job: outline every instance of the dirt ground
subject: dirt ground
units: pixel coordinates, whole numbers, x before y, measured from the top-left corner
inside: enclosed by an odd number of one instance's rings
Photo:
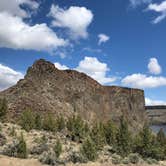
[[[0,155],[0,166],[47,166],[49,165],[44,165],[39,162],[38,160],[34,159],[21,159],[9,157]],[[150,166],[148,165],[141,165],[143,164],[131,165],[133,164],[126,165],[120,164],[122,165],[113,165],[110,163],[95,163],[79,164],[73,164],[71,163],[70,165],[70,163],[65,166]],[[151,165],[154,166],[166,166],[166,162],[161,162],[160,164],[156,165]]]
[[[45,166],[47,165],[43,165],[39,162],[37,161],[39,160],[31,159],[22,159],[14,158],[5,156],[1,156],[0,154],[0,166]]]

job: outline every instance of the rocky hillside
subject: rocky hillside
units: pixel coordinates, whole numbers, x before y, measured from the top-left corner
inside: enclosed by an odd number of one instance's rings
[[[157,124],[166,125],[166,106],[147,106],[146,109],[148,116],[149,119],[152,124]]]
[[[72,70],[59,70],[51,63],[42,59],[36,61],[32,66],[28,68],[27,73],[23,79],[19,81],[16,85],[0,93],[0,97],[5,97],[8,101],[10,116],[15,117],[21,112],[27,108],[31,109],[38,112],[52,112],[56,114],[62,114],[65,116],[69,116],[74,113],[78,113],[85,119],[89,121],[93,121],[95,119],[104,121],[111,118],[117,121],[122,114],[127,118],[130,124],[138,128],[142,125],[146,118],[145,114],[145,110],[144,93],[142,90],[107,86],[103,86],[85,74]]]

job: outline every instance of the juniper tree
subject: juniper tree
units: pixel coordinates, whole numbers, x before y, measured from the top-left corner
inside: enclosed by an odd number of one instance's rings
[[[19,139],[19,142],[17,146],[17,157],[22,158],[27,158],[27,147],[26,143],[24,139],[23,133],[21,133],[21,135]]]
[[[151,130],[147,124],[145,124],[142,130],[142,131],[138,132],[140,133],[136,135],[134,141],[134,146],[133,151],[140,154],[143,158],[151,158],[155,159],[160,160],[165,158],[165,145],[164,141],[165,136],[162,130],[159,131],[157,135],[153,134]]]
[[[53,114],[47,113],[49,114],[45,115],[43,122],[43,126],[42,126],[44,130],[46,130],[54,132],[57,130],[56,124],[56,120],[55,120],[54,116],[51,115]]]
[[[163,129],[159,129],[161,130],[157,133],[157,140],[159,144],[161,150],[162,148],[163,151],[163,155],[164,155],[163,159],[166,159],[166,137],[164,132]]]
[[[95,123],[91,130],[90,135],[95,144],[97,149],[100,150],[102,149],[106,142],[104,129],[104,125],[100,122],[101,123]]]
[[[63,116],[61,115],[57,117],[56,122],[57,129],[59,132],[65,128],[65,120]]]
[[[158,133],[157,134],[157,141],[160,145],[161,146],[165,146],[166,144],[166,137],[164,132],[163,129],[160,129]]]
[[[70,133],[71,139],[74,141],[80,141],[85,137],[87,129],[86,126],[85,122],[84,122],[80,116],[73,115],[71,118],[70,116],[67,122],[66,126]]]
[[[135,146],[135,147],[134,151],[138,153],[144,157],[146,158],[147,157],[151,157],[151,153],[152,147],[154,140],[154,136],[153,138],[152,132],[151,130],[147,124],[145,124],[143,128],[136,137]]]
[[[35,127],[35,129],[36,129],[40,130],[42,127],[42,118],[40,114],[38,113],[36,113],[34,121],[35,125],[34,123]]]
[[[95,161],[97,158],[97,149],[95,144],[91,138],[89,137],[87,137],[84,141],[80,149],[80,152],[83,157],[87,160],[90,161]]]
[[[106,141],[108,145],[114,145],[116,141],[116,135],[117,129],[114,123],[110,120],[104,125],[104,130]]]
[[[27,131],[29,131],[35,127],[35,116],[33,112],[29,109],[28,109],[24,111],[23,111],[21,115],[20,121],[20,125],[23,126],[21,127]]]
[[[4,98],[0,100],[0,119],[3,120],[6,118],[7,111],[8,107],[7,104],[7,100]]]
[[[140,131],[141,142],[142,146],[141,144],[141,153],[143,157],[150,157],[150,151],[152,147],[152,142],[153,138],[152,133],[148,125],[147,124],[143,127],[143,131],[141,133]]]
[[[131,151],[131,143],[132,141],[131,137],[131,133],[129,132],[128,125],[127,121],[123,118],[125,117],[121,117],[120,119],[120,123],[118,131],[116,137],[116,149],[117,153],[123,157],[127,156]]]
[[[164,160],[166,157],[166,137],[164,132],[163,129],[160,129],[158,133],[157,132],[156,140],[156,144],[155,149],[159,150],[157,151],[156,152],[154,157],[156,157],[156,159],[159,159]],[[155,145],[154,143],[153,146]]]

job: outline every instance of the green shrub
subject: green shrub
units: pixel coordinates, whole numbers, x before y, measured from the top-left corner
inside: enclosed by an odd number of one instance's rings
[[[129,162],[133,164],[137,164],[139,162],[139,158],[140,159],[138,154],[136,153],[131,153],[130,155],[129,153],[128,159],[129,157]]]
[[[2,154],[5,155],[12,157],[17,157],[17,147],[19,142],[17,141],[19,140],[13,140],[13,142],[9,144],[6,144],[3,149]]]
[[[43,153],[44,152],[48,151],[49,149],[48,145],[46,144],[40,144],[36,146],[31,149],[30,153],[32,154],[39,155]]]
[[[57,131],[56,125],[56,121],[53,115],[49,113],[50,114],[45,115],[43,123],[43,129],[45,130],[54,132]]]
[[[130,162],[128,157],[125,157],[122,161],[123,164],[129,164]]]
[[[95,144],[89,136],[83,143],[81,147],[80,152],[83,157],[89,161],[95,161],[97,159],[98,155],[97,154],[97,150]]]
[[[112,163],[118,165],[116,164],[120,164],[122,160],[120,155],[114,154],[112,156]]]
[[[21,137],[19,139],[15,140],[10,144],[5,145],[5,146],[2,153],[5,155],[12,157],[25,158],[27,158],[27,148],[26,143],[22,134],[21,133]]]
[[[154,164],[158,164],[158,161],[156,159],[148,158],[144,161],[146,161],[146,163],[151,165]]]
[[[48,140],[47,136],[44,134],[40,137],[36,137],[34,140],[35,143],[40,144],[47,144]]]
[[[52,166],[56,165],[57,161],[56,155],[54,151],[49,151],[45,152],[42,152],[44,153],[40,156],[39,161],[44,164],[52,165]]]
[[[79,152],[72,152],[69,157],[69,162],[73,162],[74,164],[77,163],[86,163],[87,162],[87,158],[86,160]]]
[[[29,131],[35,127],[35,117],[34,113],[30,110],[29,109],[25,111],[21,114],[20,123],[21,126],[24,130]]]
[[[57,158],[59,158],[61,153],[62,153],[62,145],[60,141],[58,139],[54,147],[54,151],[56,155]]]
[[[45,134],[43,135],[42,135],[41,139],[41,143],[45,144],[46,143],[48,142],[48,138]]]

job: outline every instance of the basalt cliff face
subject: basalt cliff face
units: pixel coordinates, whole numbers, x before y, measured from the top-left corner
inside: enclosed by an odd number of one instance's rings
[[[166,125],[166,106],[146,106],[146,109],[149,121],[152,125]]]
[[[146,119],[145,111],[144,92],[138,89],[133,89],[111,86],[103,86],[85,74],[72,70],[59,70],[51,63],[42,59],[40,59],[33,64],[27,71],[27,73],[23,79],[19,81],[16,85],[0,93],[0,97],[5,97],[8,101],[10,116],[12,117],[16,117],[24,110],[28,108],[41,113],[51,112],[57,114],[61,114],[65,116],[70,116],[75,113],[79,114],[86,120],[92,122],[95,120],[100,120],[105,121],[111,118],[115,121],[118,121],[120,116],[124,115],[132,126],[137,126],[137,128],[142,126]]]

